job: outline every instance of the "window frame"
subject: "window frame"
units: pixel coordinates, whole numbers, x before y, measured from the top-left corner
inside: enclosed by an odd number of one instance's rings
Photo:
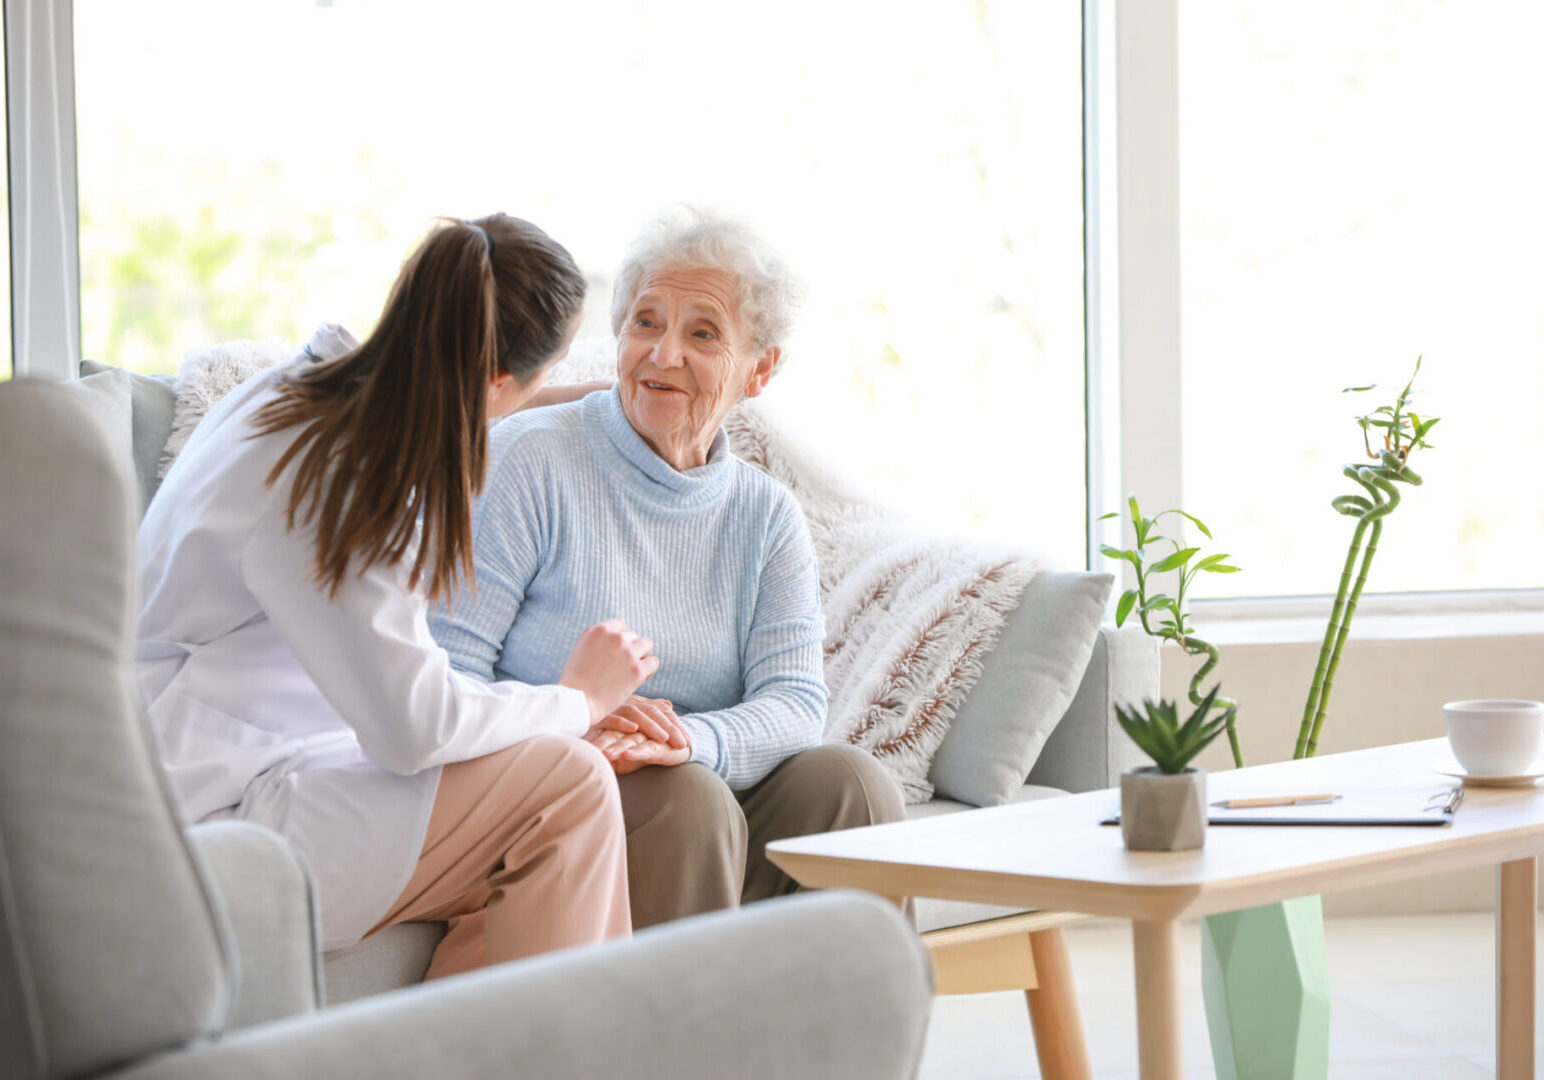
[[[75,377],[79,369],[80,297],[74,79],[73,0],[7,0],[4,4],[12,362],[13,374],[59,380]]]
[[[1099,156],[1084,155],[1090,174],[1091,212],[1086,214],[1091,269],[1095,259],[1114,271],[1089,275],[1090,353],[1090,402],[1089,567],[1115,569],[1097,553],[1101,543],[1118,543],[1120,520],[1099,521],[1101,513],[1124,508],[1125,492],[1137,492],[1147,508],[1183,507],[1181,264],[1180,197],[1179,0],[1086,0],[1085,32],[1110,42],[1109,48],[1085,47],[1113,67],[1113,77],[1085,73],[1085,100],[1098,128],[1101,103],[1114,117],[1114,134],[1094,141]],[[1358,609],[1371,615],[1427,619],[1434,616],[1531,612],[1544,616],[1544,589],[1432,591],[1364,594]],[[1201,622],[1288,620],[1327,609],[1331,593],[1280,595],[1194,601],[1192,611]],[[1115,596],[1135,584],[1133,568],[1122,562]],[[1098,468],[1113,457],[1116,468]],[[1093,321],[1103,308],[1100,331]],[[1110,474],[1120,477],[1112,489]]]
[[[1177,377],[1180,352],[1179,229],[1178,0],[1087,0],[1085,7],[1085,160],[1086,333],[1089,379],[1087,535],[1089,568],[1115,569],[1098,551],[1102,544],[1119,542],[1119,520],[1101,521],[1102,514],[1124,506],[1124,492],[1137,491],[1152,506],[1182,506],[1180,460],[1183,406]],[[1120,574],[1123,588],[1135,583],[1129,566]]]
[[[1119,521],[1100,521],[1101,514],[1124,506],[1124,492],[1137,491],[1150,507],[1182,506],[1182,374],[1178,0],[1082,0],[1085,406],[1085,529],[1089,569],[1114,570],[1098,549],[1119,539]],[[13,373],[53,379],[74,378],[80,361],[80,277],[74,82],[73,0],[4,0],[4,45],[6,58]],[[1435,591],[1415,594],[1368,594],[1362,608],[1388,614],[1464,611],[1544,611],[1544,590]],[[1292,618],[1324,597],[1282,596],[1195,602],[1198,618]],[[1121,589],[1132,584],[1131,567],[1121,565]]]

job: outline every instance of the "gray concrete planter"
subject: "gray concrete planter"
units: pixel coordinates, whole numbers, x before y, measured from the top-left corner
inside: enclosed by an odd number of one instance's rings
[[[1200,848],[1204,845],[1207,816],[1205,795],[1206,780],[1204,771],[1192,767],[1179,774],[1164,774],[1154,766],[1129,769],[1121,777],[1121,825],[1124,842],[1128,849],[1142,851],[1170,851]]]

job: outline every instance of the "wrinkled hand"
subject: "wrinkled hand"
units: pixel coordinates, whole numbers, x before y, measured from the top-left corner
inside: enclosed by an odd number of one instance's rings
[[[612,712],[595,721],[584,737],[589,739],[603,731],[629,734],[641,731],[645,737],[668,744],[675,748],[690,748],[690,735],[674,714],[673,703],[665,699],[655,699],[632,695]]]
[[[611,763],[617,775],[625,775],[650,765],[673,766],[686,763],[690,758],[690,746],[673,747],[667,743],[648,738],[640,731],[626,733],[603,727],[592,730],[585,738],[600,749]]]
[[[632,727],[626,728],[614,724],[609,726],[616,730],[627,732],[639,731],[648,739],[667,744],[673,749],[690,748],[690,736],[676,716],[672,703],[665,699],[655,699],[632,695],[608,717],[628,721]]]
[[[667,700],[646,698],[635,695],[593,727],[585,737],[604,753],[618,775],[625,775],[649,765],[673,766],[685,763],[690,757],[690,736],[675,714],[673,704]]]

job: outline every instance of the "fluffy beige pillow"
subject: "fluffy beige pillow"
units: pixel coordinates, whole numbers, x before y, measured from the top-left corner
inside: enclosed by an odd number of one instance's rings
[[[297,346],[277,340],[260,341],[238,340],[192,350],[185,354],[176,378],[176,398],[171,429],[158,466],[158,476],[163,479],[199,422],[218,401],[252,375],[295,357]]]

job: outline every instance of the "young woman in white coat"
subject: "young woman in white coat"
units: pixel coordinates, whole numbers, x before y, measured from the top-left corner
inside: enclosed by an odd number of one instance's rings
[[[636,724],[611,714],[656,667],[649,643],[612,619],[581,634],[557,685],[487,684],[454,671],[426,628],[426,603],[471,574],[471,501],[483,484],[489,420],[527,404],[573,336],[585,282],[567,251],[526,221],[498,215],[438,227],[406,261],[373,334],[362,345],[327,327],[294,360],[247,381],[221,401],[199,425],[150,505],[140,530],[143,598],[138,669],[148,714],[176,796],[189,820],[237,817],[270,826],[288,838],[308,861],[319,886],[324,948],[339,948],[396,921],[447,920],[452,925],[428,972],[433,977],[629,932],[624,833],[613,770],[602,753],[580,738],[597,727],[636,731]]]

